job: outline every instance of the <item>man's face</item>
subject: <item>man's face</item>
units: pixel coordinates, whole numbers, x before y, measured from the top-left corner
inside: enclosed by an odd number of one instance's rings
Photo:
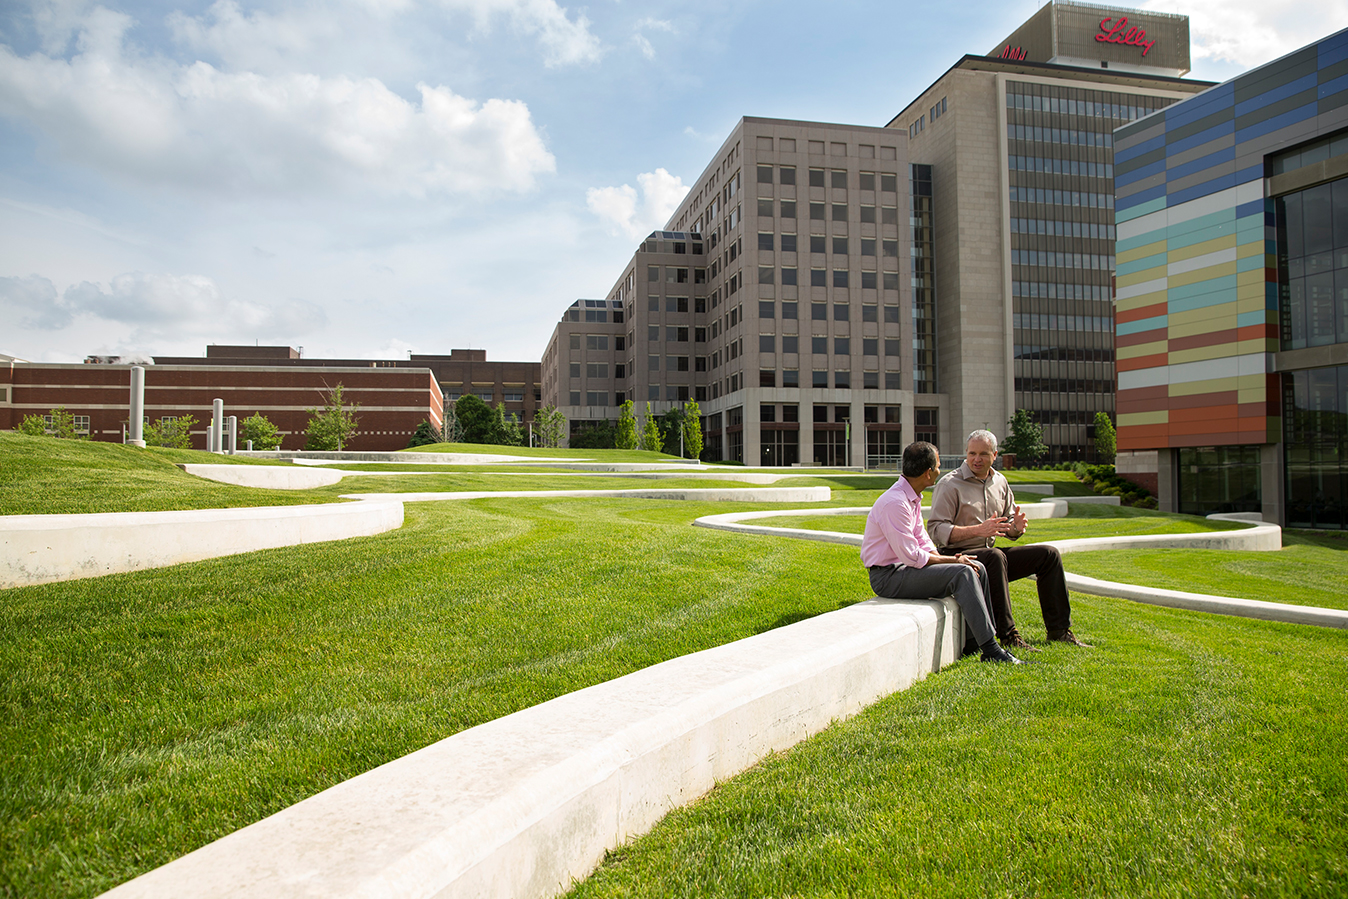
[[[982,439],[975,438],[967,443],[966,463],[975,476],[981,479],[986,478],[997,455],[991,443]]]

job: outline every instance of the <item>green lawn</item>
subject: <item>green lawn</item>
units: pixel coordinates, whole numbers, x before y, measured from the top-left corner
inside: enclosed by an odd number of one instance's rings
[[[1157,896],[1164,897],[1343,896],[1348,890],[1348,772],[1343,748],[1348,739],[1348,633],[1157,608],[1122,601],[1074,595],[1074,626],[1096,649],[1049,645],[1032,666],[1012,670],[967,659],[721,785],[693,806],[673,812],[650,834],[610,854],[601,869],[572,892],[575,897]],[[1018,619],[1033,641],[1044,637],[1031,586],[1014,588]]]
[[[216,464],[274,464],[189,450],[143,449],[118,444],[28,436],[0,430],[0,515],[169,510],[300,504],[331,501],[327,498],[300,491],[264,490],[225,485],[186,474],[174,465],[180,461]]]
[[[463,453],[477,455],[498,455],[606,462],[628,462],[679,463],[679,457],[651,451],[635,450],[611,450],[501,446],[477,444],[441,443],[412,448],[400,451],[407,454],[430,453]]]

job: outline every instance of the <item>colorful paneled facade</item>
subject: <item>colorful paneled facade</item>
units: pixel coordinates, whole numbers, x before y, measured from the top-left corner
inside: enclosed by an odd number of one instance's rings
[[[1307,290],[1278,261],[1287,255],[1284,195],[1342,177],[1333,148],[1335,133],[1348,127],[1348,32],[1342,32],[1115,131],[1116,330],[1118,445],[1121,455],[1155,453],[1162,507],[1178,511],[1260,511],[1267,518],[1286,519],[1283,497],[1307,488],[1289,482],[1283,431],[1284,384],[1296,379],[1291,372],[1337,361],[1346,344],[1334,349],[1333,299],[1317,304],[1310,318],[1330,318],[1329,337],[1313,350],[1290,343],[1282,322],[1290,310],[1312,307],[1292,290]],[[1324,144],[1324,152],[1301,154],[1300,149]],[[1321,264],[1333,268],[1328,249]]]

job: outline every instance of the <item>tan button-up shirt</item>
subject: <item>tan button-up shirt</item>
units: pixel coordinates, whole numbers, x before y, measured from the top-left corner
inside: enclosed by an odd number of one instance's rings
[[[992,547],[995,543],[996,537],[971,537],[952,544],[949,539],[953,528],[977,525],[992,517],[1004,516],[1011,520],[1015,514],[1015,502],[1013,493],[1005,477],[993,468],[985,480],[978,480],[965,462],[957,469],[944,475],[934,487],[931,509],[927,525],[928,532],[933,541],[942,551],[951,550],[959,551]],[[1018,539],[1022,532],[1006,535],[1011,539]]]

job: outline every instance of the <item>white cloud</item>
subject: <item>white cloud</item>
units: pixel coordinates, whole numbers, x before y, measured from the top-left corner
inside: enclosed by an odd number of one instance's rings
[[[515,31],[536,38],[544,50],[544,64],[550,67],[598,62],[604,52],[603,44],[590,30],[590,22],[582,13],[573,20],[568,18],[566,11],[553,0],[440,0],[441,5],[449,10],[469,13],[474,17],[478,30],[485,33],[490,30],[492,20],[498,16],[506,16]]]
[[[633,41],[646,59],[651,60],[655,59],[655,51],[653,46],[649,40],[643,35],[639,33],[633,36]]]
[[[632,40],[644,57],[649,60],[654,60],[656,53],[653,45],[643,32],[647,30],[654,30],[675,33],[675,28],[671,22],[647,17],[637,22],[635,26],[635,32]]]
[[[1172,0],[1146,0],[1140,7],[1158,12],[1178,12],[1190,16],[1191,54],[1195,60],[1208,59],[1224,61],[1244,67],[1258,66],[1294,51],[1348,25],[1348,0],[1267,0],[1257,3],[1222,0],[1186,0],[1178,10]]]
[[[0,278],[0,310],[5,318],[28,330],[59,331],[89,317],[131,328],[131,341],[141,344],[154,339],[241,335],[281,338],[302,336],[327,326],[327,316],[319,306],[302,300],[290,300],[266,306],[225,296],[213,281],[203,276],[131,272],[114,277],[107,287],[86,281],[69,287],[59,296],[52,280],[36,275]]]
[[[221,71],[203,61],[184,66],[160,56],[139,56],[126,45],[129,17],[98,8],[84,19],[76,53],[69,61],[37,53],[22,58],[0,44],[0,113],[26,119],[53,140],[66,156],[94,168],[151,184],[175,184],[209,191],[286,193],[345,185],[419,197],[429,193],[532,189],[537,175],[555,171],[555,163],[523,102],[495,98],[479,104],[443,86],[417,85],[420,103],[407,102],[376,79]]]
[[[641,237],[661,227],[673,213],[690,188],[682,183],[681,178],[672,175],[661,167],[652,172],[639,174],[636,179],[640,188],[640,199],[637,190],[627,184],[615,187],[591,188],[586,193],[587,206],[591,211],[616,229],[613,233],[620,232],[630,238]]]

